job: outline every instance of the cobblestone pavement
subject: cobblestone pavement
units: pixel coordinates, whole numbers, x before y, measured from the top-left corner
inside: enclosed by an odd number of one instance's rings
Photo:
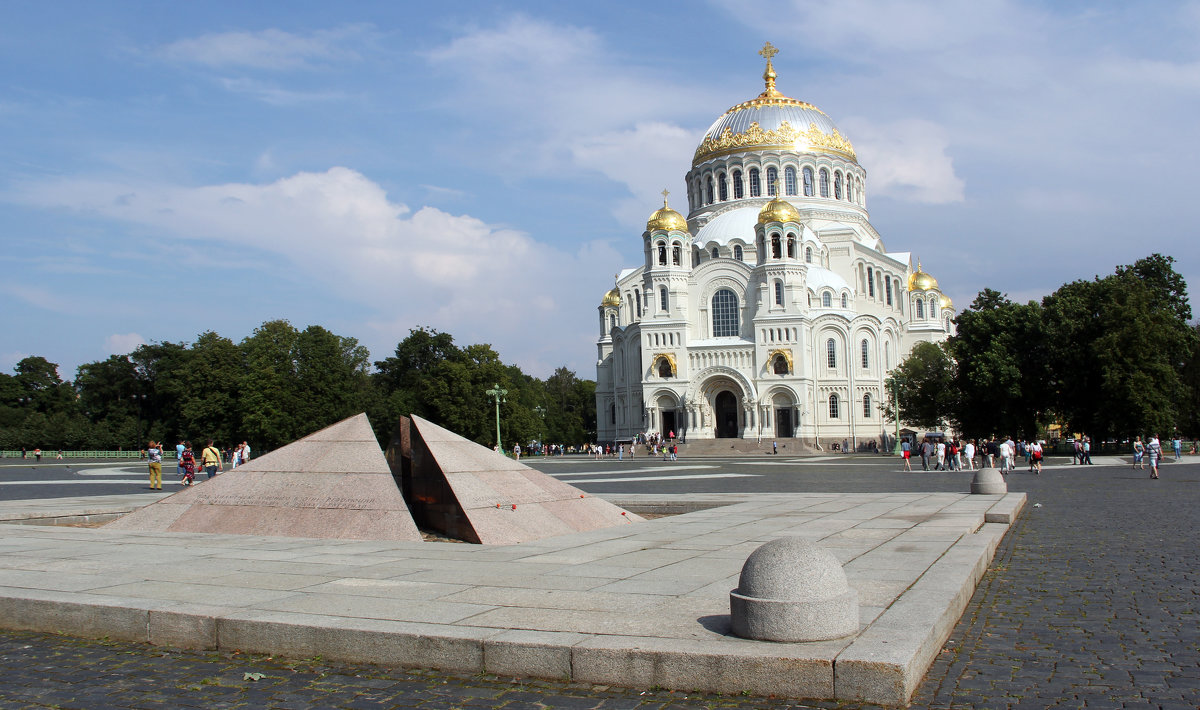
[[[1115,467],[1062,468],[1037,477],[1021,473],[1009,475],[1010,490],[1028,492],[1030,506],[1004,542],[962,619],[913,701],[916,708],[1200,708],[1200,484],[1200,465],[1167,465],[1160,481],[1149,481],[1145,472]],[[533,682],[487,676],[457,677],[439,673],[325,664],[318,659],[296,661],[250,656],[171,651],[152,647],[31,634],[0,633],[0,706],[7,708],[391,708],[837,708],[834,704]]]

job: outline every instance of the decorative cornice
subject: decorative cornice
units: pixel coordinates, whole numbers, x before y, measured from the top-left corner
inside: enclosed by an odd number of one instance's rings
[[[837,153],[857,162],[856,154],[852,145],[836,128],[832,134],[827,134],[818,128],[815,122],[811,122],[806,130],[797,129],[784,120],[777,129],[765,130],[755,120],[746,131],[735,134],[730,126],[717,136],[706,136],[695,152],[693,166],[708,158],[748,149],[775,148],[794,150],[813,148]],[[760,98],[734,107],[730,112],[744,109],[761,100],[770,104],[787,103],[814,109],[811,105],[782,97],[778,100]]]

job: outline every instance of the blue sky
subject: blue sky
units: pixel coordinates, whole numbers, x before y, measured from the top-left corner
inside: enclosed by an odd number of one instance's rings
[[[704,130],[729,107],[762,91],[762,42],[775,43],[779,90],[821,107],[853,143],[868,174],[867,205],[889,251],[912,251],[961,308],[986,286],[1020,300],[1039,299],[1066,281],[1093,276],[1156,251],[1174,256],[1193,288],[1200,286],[1197,113],[1200,108],[1200,3],[868,2],[843,2],[335,3],[6,2],[0,44],[0,371],[28,355],[46,356],[71,380],[77,366],[152,341],[191,341],[208,329],[239,341],[265,320],[280,318],[358,338],[380,360],[416,325],[450,332],[460,344],[490,342],[505,360],[543,377],[560,364],[593,378],[598,303],[618,269],[641,262],[641,231],[666,186],[684,202],[683,176]]]

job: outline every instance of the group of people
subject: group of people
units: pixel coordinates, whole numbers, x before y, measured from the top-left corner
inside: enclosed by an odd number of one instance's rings
[[[230,463],[232,469],[250,461],[251,449],[247,442],[221,450],[216,447],[212,439],[208,439],[197,460],[190,441],[182,440],[176,446],[176,456],[177,470],[182,486],[194,486],[197,469],[203,469],[209,479],[223,472],[225,462]],[[150,489],[155,490],[162,490],[162,464],[164,449],[161,443],[151,440],[148,444],[145,453],[149,467]]]
[[[1003,439],[964,440],[927,437],[914,448],[921,458],[923,470],[954,471],[965,470],[974,470],[976,456],[980,457],[981,468],[986,460],[987,468],[998,466],[1003,475],[1015,469],[1015,461],[1018,456],[1024,458],[1031,473],[1041,474],[1044,451],[1040,441],[1014,441],[1010,436]],[[901,445],[905,471],[912,471],[911,460],[914,450],[913,444],[904,439]]]
[[[1158,435],[1154,434],[1147,443],[1143,444],[1141,436],[1137,436],[1133,444],[1133,468],[1144,470],[1148,462],[1151,479],[1159,479],[1159,467],[1162,458],[1163,448]],[[1177,462],[1181,455],[1182,441],[1177,437],[1171,441],[1175,458]]]

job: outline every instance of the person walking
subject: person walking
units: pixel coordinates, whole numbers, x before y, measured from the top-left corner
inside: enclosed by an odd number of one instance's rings
[[[1090,437],[1085,437],[1084,439],[1082,452],[1083,450],[1083,462],[1087,465],[1092,465],[1093,463],[1090,457],[1091,444]]]
[[[162,451],[158,443],[154,441],[149,441],[147,451],[150,485],[151,490],[162,490]]]
[[[1041,441],[1035,440],[1030,447],[1031,451],[1031,458],[1034,474],[1040,475],[1042,468],[1042,462],[1044,453]]]
[[[1178,462],[1181,456],[1182,444],[1181,439],[1177,433],[1172,440],[1172,446],[1174,454],[1174,461]]]
[[[1149,457],[1150,475],[1150,479],[1159,479],[1159,464],[1162,453],[1162,449],[1160,441],[1156,433],[1148,443],[1147,450],[1147,456]]]
[[[969,467],[969,470],[974,470],[975,444],[969,439],[963,447],[963,453]]]
[[[903,440],[901,444],[901,450],[904,463],[904,469],[902,470],[912,472],[911,463],[911,445],[907,440]]]
[[[1140,436],[1137,436],[1133,444],[1133,461],[1132,468],[1137,469],[1144,469],[1144,465],[1143,460],[1145,452],[1145,447],[1143,444]]]
[[[212,439],[209,439],[201,455],[201,465],[206,470],[207,479],[213,478],[219,471],[223,472],[223,464],[220,451],[215,447]]]
[[[183,470],[183,485],[190,486],[194,484],[195,462],[193,451],[192,452],[190,441],[183,442],[184,448],[180,457],[180,465]]]

